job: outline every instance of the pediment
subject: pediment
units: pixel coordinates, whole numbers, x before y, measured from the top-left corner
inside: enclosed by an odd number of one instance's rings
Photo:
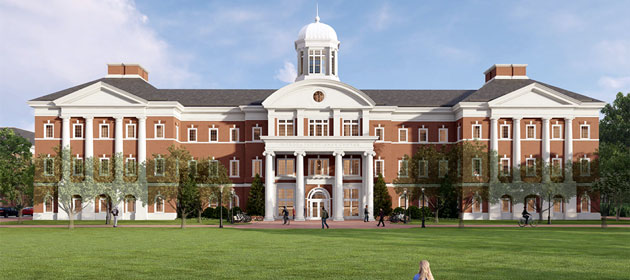
[[[141,106],[146,105],[147,101],[130,93],[112,86],[103,82],[99,82],[64,96],[58,99],[53,101],[56,106],[80,106],[90,107],[94,106],[105,107],[110,107]]]
[[[303,80],[286,86],[278,90],[268,97],[262,104],[266,108],[270,109],[293,108],[324,109],[325,108],[370,108],[375,106],[375,102],[371,98],[361,91],[347,84],[338,81],[328,80]],[[319,102],[315,100],[314,95],[317,91],[323,93],[323,97]]]
[[[579,105],[581,102],[554,90],[535,83],[529,85],[488,102],[489,107],[563,107]]]

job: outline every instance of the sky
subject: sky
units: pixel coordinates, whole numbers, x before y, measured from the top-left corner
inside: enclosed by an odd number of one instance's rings
[[[159,88],[217,88],[278,89],[294,80],[296,59],[294,42],[302,26],[313,22],[317,3],[321,22],[333,26],[341,43],[339,53],[339,76],[341,81],[360,89],[477,89],[484,84],[484,71],[494,64],[503,63],[528,64],[527,75],[531,78],[608,102],[614,100],[616,92],[630,93],[630,1],[306,1],[179,1],[121,0],[102,1],[90,0],[73,1],[51,0],[0,0],[0,126],[12,126],[33,130],[33,110],[26,104],[28,100],[106,76],[106,63],[139,63],[149,71],[149,82]]]

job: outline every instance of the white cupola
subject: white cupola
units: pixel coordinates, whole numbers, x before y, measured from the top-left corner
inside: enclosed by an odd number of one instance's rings
[[[295,47],[297,54],[297,69],[298,74],[296,81],[308,79],[324,79],[339,80],[338,75],[338,51],[340,43],[338,39],[335,30],[330,26],[321,22],[317,12],[314,22],[307,25],[302,28],[299,33],[298,38],[295,42]]]

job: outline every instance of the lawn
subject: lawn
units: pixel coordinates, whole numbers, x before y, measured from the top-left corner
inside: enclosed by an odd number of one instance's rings
[[[162,279],[167,278],[190,279],[202,278],[211,279],[411,279],[421,258],[430,260],[435,279],[630,279],[630,229],[569,228],[436,228],[348,230],[338,229],[325,230],[294,229],[261,230],[230,228],[190,228],[183,230],[174,228],[79,228],[72,230],[60,228],[0,228],[0,278],[7,279],[57,278],[142,279]]]
[[[176,219],[174,220],[119,220],[117,224],[124,225],[181,225],[181,219]],[[23,220],[22,223],[24,225],[68,225],[68,220]],[[186,225],[219,225],[219,219],[202,219],[201,223],[198,222],[197,218],[190,219],[186,219]],[[75,220],[74,223],[76,225],[104,225],[106,220]],[[16,221],[11,221],[3,222],[0,218],[0,225],[16,225],[19,223]],[[222,223],[226,224],[230,222],[224,219]],[[234,224],[239,226],[239,223]],[[113,220],[111,222],[113,225]]]

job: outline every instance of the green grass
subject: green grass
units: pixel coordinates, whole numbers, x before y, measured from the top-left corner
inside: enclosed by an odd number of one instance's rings
[[[518,220],[465,220],[464,223],[466,225],[516,225]],[[568,225],[600,225],[602,220],[551,220],[551,224]],[[456,219],[440,218],[439,223],[435,223],[433,217],[425,218],[425,224],[429,225],[444,224],[450,225],[453,224],[458,224],[460,220]],[[625,220],[616,221],[613,219],[608,219],[606,224],[613,225],[630,225],[630,220]],[[421,219],[412,219],[411,224],[417,225],[421,224]],[[539,221],[539,224],[547,224],[546,217],[543,221]],[[535,220],[538,220],[537,216]]]
[[[124,225],[181,225],[181,219],[176,219],[174,220],[119,220],[117,224]],[[25,225],[68,225],[69,222],[66,220],[24,220],[23,223]],[[202,223],[198,223],[197,219],[196,218],[192,219],[186,219],[186,225],[219,225],[219,219],[202,219]],[[74,220],[75,225],[105,225],[105,220]],[[17,221],[2,222],[0,219],[0,225],[14,225],[18,224]],[[229,222],[224,219],[223,222],[225,224],[229,224]],[[238,223],[233,224],[238,226]]]
[[[416,272],[419,260],[427,258],[437,279],[630,279],[630,229],[571,228],[437,228],[346,230],[342,229],[320,230],[296,229],[261,230],[228,228],[191,228],[183,230],[174,228],[79,228],[72,230],[57,228],[0,228],[0,279],[59,278],[114,279],[199,279],[411,279]]]

